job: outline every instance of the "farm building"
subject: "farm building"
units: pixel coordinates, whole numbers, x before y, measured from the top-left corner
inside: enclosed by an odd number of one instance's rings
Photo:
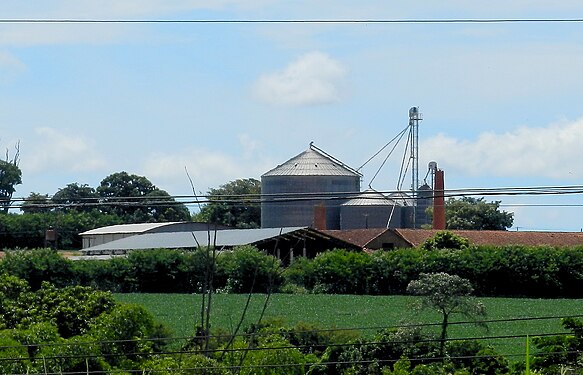
[[[239,229],[226,229],[214,231],[201,230],[191,231],[187,230],[179,231],[151,232],[131,235],[108,242],[82,249],[81,253],[85,256],[120,255],[136,250],[148,250],[161,248],[170,249],[192,249],[200,247],[205,247],[210,245],[222,250],[244,245],[252,245],[277,257],[285,262],[290,262],[296,256],[314,257],[317,253],[336,248],[341,248],[353,250],[359,250],[358,246],[339,238],[308,227],[288,227],[286,228]]]
[[[129,224],[115,225],[98,228],[80,233],[82,240],[82,247],[83,249],[103,244],[117,240],[137,235],[158,233],[179,232],[186,232],[209,229],[208,223],[190,222],[165,222],[163,223],[147,223]],[[229,227],[212,225],[211,230],[220,229],[226,229]]]
[[[261,227],[266,228],[275,228],[293,226],[308,226],[319,229],[337,230],[363,228],[396,228],[417,227],[431,222],[425,211],[433,202],[433,189],[426,184],[419,188],[419,196],[415,200],[402,191],[387,197],[371,188],[361,193],[360,186],[362,174],[310,143],[309,148],[305,151],[267,172],[261,176]]]

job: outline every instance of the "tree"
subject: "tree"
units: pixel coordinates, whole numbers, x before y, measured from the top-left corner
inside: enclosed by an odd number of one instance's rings
[[[66,212],[70,211],[87,212],[95,209],[94,204],[98,203],[99,197],[95,189],[86,184],[72,183],[60,189],[53,195],[52,200],[58,206],[57,210]]]
[[[106,205],[102,207],[102,212],[114,214],[123,218],[125,222],[135,223],[140,222],[173,221],[185,221],[190,220],[190,214],[187,208],[181,203],[175,201],[166,191],[159,189],[145,177],[126,173],[128,172],[119,172],[111,175],[102,180],[100,185],[96,190],[98,194]]]
[[[449,231],[440,231],[432,237],[428,239],[421,244],[421,248],[429,251],[433,250],[454,249],[463,249],[469,247],[469,240],[463,237],[457,235]]]
[[[449,320],[452,314],[460,314],[466,318],[477,322],[477,318],[486,316],[485,309],[482,303],[474,301],[471,297],[473,289],[469,281],[456,275],[450,275],[446,273],[434,273],[428,274],[422,273],[418,280],[411,281],[407,287],[407,292],[413,294],[423,296],[419,308],[422,309],[437,309],[442,315],[440,342],[440,356],[443,357],[445,353],[445,345],[447,338],[447,329],[449,324]]]
[[[260,181],[251,178],[249,179],[238,179],[225,184],[216,189],[211,188],[207,194],[209,201],[196,216],[196,220],[226,225],[238,228],[259,228],[261,221],[261,212],[260,205],[258,201],[261,193],[261,186]]]
[[[463,197],[459,199],[451,198],[446,201],[446,229],[486,230],[505,230],[513,225],[513,213],[499,210],[500,201],[486,202],[483,198]]]
[[[20,208],[21,211],[26,214],[37,213],[45,213],[51,211],[50,205],[51,203],[49,199],[47,194],[42,194],[34,192],[30,192],[32,193],[25,199]]]
[[[22,183],[22,173],[18,165],[19,163],[19,143],[15,145],[16,151],[14,157],[11,159],[7,150],[6,153],[5,160],[0,160],[0,212],[7,213],[12,201],[12,196],[15,191],[15,186]]]

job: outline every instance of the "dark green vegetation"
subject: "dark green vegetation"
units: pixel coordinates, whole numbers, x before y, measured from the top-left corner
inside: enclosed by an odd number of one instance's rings
[[[72,183],[60,189],[50,198],[46,195],[32,192],[19,207],[24,214],[6,213],[11,202],[12,188],[16,176],[4,175],[2,171],[13,171],[7,167],[16,168],[13,164],[0,161],[0,208],[4,206],[6,210],[0,209],[0,243],[1,249],[29,248],[29,249],[47,246],[45,242],[45,231],[51,228],[57,232],[57,241],[49,245],[61,249],[78,249],[82,246],[79,233],[102,226],[126,223],[183,221],[190,220],[190,213],[184,204],[177,202],[167,192],[156,187],[145,177],[121,172],[115,173],[103,179],[98,187],[94,188],[84,184]]]
[[[583,247],[563,248],[513,246],[502,247],[472,246],[450,250],[401,249],[388,252],[379,251],[372,254],[336,250],[323,253],[312,259],[298,258],[285,269],[277,259],[246,246],[219,254],[214,273],[214,288],[223,292],[246,293],[250,291],[260,293],[268,291],[294,293],[394,295],[405,294],[407,285],[424,273],[443,272],[469,280],[476,296],[494,296],[544,298],[583,298]],[[56,251],[42,250],[9,252],[0,263],[0,271],[26,279],[34,286],[46,280],[60,286],[71,285],[89,285],[104,290],[123,292],[190,293],[200,291],[204,281],[204,273],[210,258],[204,249],[193,251],[159,250],[131,252],[127,258],[116,258],[104,261],[72,261],[62,258]]]
[[[255,179],[250,178],[248,179],[238,179],[227,183],[217,188],[211,188],[207,194],[209,201],[194,218],[197,221],[221,224],[238,228],[259,228],[261,224],[261,209],[260,205],[261,183]]]
[[[446,209],[446,229],[486,230],[505,230],[513,226],[513,213],[500,210],[500,201],[486,202],[484,198],[462,197],[458,199],[454,198],[449,198],[446,202],[445,211]]]
[[[34,291],[26,281],[5,274],[0,276],[0,373],[7,374],[108,372],[117,369],[132,369],[139,368],[144,356],[161,351],[166,342],[158,339],[169,335],[163,326],[155,322],[152,316],[142,306],[116,303],[110,292],[101,292],[87,287],[75,286],[60,288],[48,283],[44,283]]]

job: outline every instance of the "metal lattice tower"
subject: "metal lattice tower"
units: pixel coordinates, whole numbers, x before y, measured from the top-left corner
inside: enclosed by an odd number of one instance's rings
[[[412,164],[412,187],[411,185],[412,195],[413,199],[417,198],[417,191],[419,187],[419,122],[423,119],[419,112],[418,107],[412,107],[409,111],[409,125],[411,128],[411,156],[410,156]]]

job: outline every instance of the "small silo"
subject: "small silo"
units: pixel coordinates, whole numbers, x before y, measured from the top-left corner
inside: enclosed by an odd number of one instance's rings
[[[415,210],[415,227],[418,228],[432,224],[431,216],[428,213],[428,208],[432,206],[433,202],[433,189],[426,183],[418,188],[417,193],[417,202]]]
[[[414,224],[414,217],[415,211],[414,200],[406,193],[401,191],[389,194],[388,198],[392,200],[401,207],[401,219],[400,228],[413,228]]]
[[[387,228],[387,227],[396,228],[401,227],[401,206],[394,201],[388,198],[371,188],[342,204],[340,211],[340,225],[341,229]]]
[[[361,174],[310,143],[310,148],[262,175],[261,180],[262,201],[261,208],[261,223],[263,228],[272,228],[302,226],[315,226],[314,217],[316,211],[321,213],[325,211],[325,229],[340,229],[340,205],[345,202],[345,193],[358,193],[360,189]]]

